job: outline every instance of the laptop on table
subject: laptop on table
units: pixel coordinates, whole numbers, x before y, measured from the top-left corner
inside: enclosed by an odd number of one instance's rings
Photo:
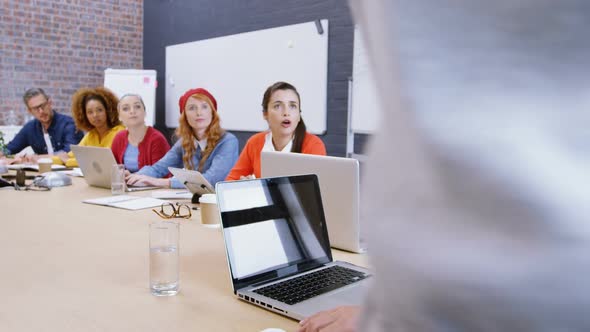
[[[86,146],[70,145],[71,149],[75,156],[84,177],[84,178],[88,185],[105,188],[111,188],[111,171],[112,165],[117,163],[110,148],[90,146]],[[131,192],[143,190],[157,189],[159,187],[153,186],[132,186],[126,185],[126,192]]]
[[[234,293],[240,299],[292,318],[302,319],[320,311],[330,309],[340,305],[359,305],[362,301],[370,274],[368,270],[345,262],[333,261],[317,175],[300,175],[216,183],[216,190],[229,269]]]
[[[332,247],[357,253],[366,252],[366,247],[361,236],[359,204],[360,196],[360,180],[359,163],[357,159],[294,153],[262,151],[261,158],[261,177],[268,177],[303,174],[317,174],[326,217],[329,236]]]

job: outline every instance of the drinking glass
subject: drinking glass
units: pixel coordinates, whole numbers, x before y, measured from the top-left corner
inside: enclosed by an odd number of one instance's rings
[[[111,172],[111,189],[112,195],[120,195],[124,194],[126,189],[125,174],[125,166],[122,164],[113,164]]]
[[[169,296],[176,295],[179,290],[179,223],[172,220],[158,221],[150,224],[149,229],[149,240],[150,262],[149,276],[150,280],[150,289],[152,294],[158,296]]]

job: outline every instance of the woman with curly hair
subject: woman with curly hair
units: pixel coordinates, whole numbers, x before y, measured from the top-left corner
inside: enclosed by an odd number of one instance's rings
[[[110,147],[115,136],[120,131],[125,129],[119,119],[117,109],[118,99],[115,94],[108,89],[103,87],[97,87],[95,88],[83,88],[78,90],[74,95],[72,99],[72,114],[77,128],[87,132],[80,142],[79,146],[87,146]],[[67,167],[78,167],[77,162],[72,152],[68,152],[67,159],[62,156],[61,157]]]
[[[206,89],[198,88],[187,91],[179,100],[180,113],[179,126],[176,131],[176,135],[179,139],[162,159],[153,165],[141,168],[137,173],[131,174],[127,177],[127,185],[149,185],[170,188],[184,188],[184,184],[174,178],[163,178],[169,175],[168,167],[182,168],[199,171],[213,185],[219,181],[223,181],[238,158],[239,147],[237,138],[232,134],[222,129],[220,125],[220,120],[217,110],[217,103],[214,97]]]

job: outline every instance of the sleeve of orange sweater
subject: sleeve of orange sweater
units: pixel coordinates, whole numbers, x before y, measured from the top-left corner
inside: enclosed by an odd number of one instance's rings
[[[249,138],[240,155],[236,163],[226,178],[227,181],[235,180],[239,180],[241,176],[247,176],[255,173],[255,164],[258,159],[258,166],[260,162],[260,152],[264,145],[264,138],[265,133],[263,131],[262,133],[258,133],[253,136]],[[260,172],[260,169],[257,171]]]

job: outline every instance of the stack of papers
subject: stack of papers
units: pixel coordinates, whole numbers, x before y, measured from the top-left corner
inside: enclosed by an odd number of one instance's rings
[[[185,191],[163,190],[157,190],[152,192],[152,197],[162,199],[172,199],[177,200],[188,199],[192,199],[193,195],[191,192],[184,190]]]
[[[113,207],[130,210],[137,210],[160,206],[165,203],[168,203],[168,201],[150,197],[143,197],[127,195],[119,195],[117,196],[111,196],[93,199],[82,200],[83,204],[84,203],[100,205]]]

